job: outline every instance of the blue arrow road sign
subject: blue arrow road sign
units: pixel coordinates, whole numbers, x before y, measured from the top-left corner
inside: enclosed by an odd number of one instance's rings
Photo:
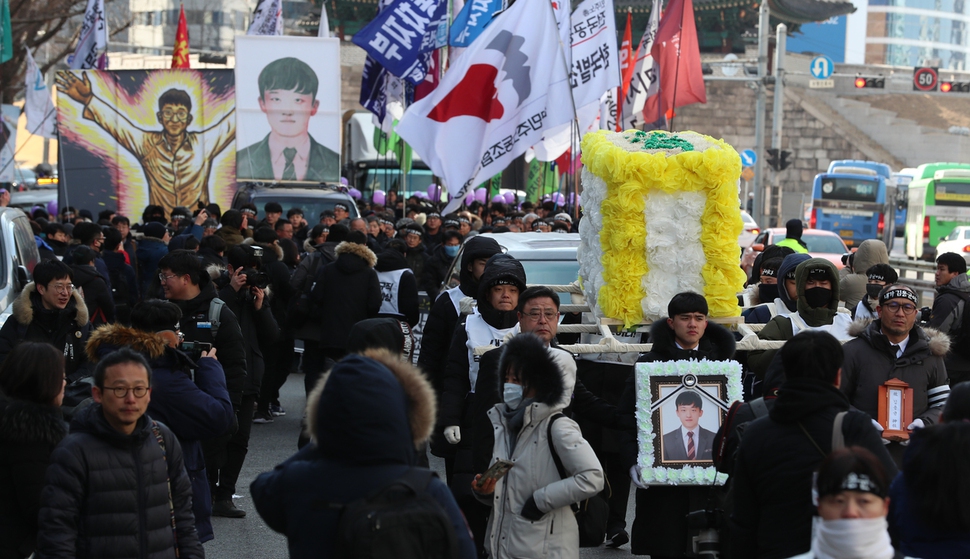
[[[747,150],[742,151],[740,155],[743,167],[750,167],[754,166],[757,161],[757,155],[755,151],[750,149],[745,149]]]
[[[832,74],[834,70],[834,62],[827,56],[818,56],[811,60],[810,71],[814,78],[823,80],[829,78]]]

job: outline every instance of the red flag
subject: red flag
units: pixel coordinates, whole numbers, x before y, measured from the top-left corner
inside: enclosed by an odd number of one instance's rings
[[[176,69],[190,69],[189,56],[189,40],[186,17],[184,10],[184,6],[180,6],[180,13],[174,46],[172,63],[171,68]]]
[[[695,103],[706,103],[706,93],[703,77],[692,0],[671,0],[663,14],[652,50],[652,54],[659,67],[660,94],[647,99],[644,111],[645,118],[648,122],[657,120],[662,116],[673,117],[675,108]]]
[[[439,69],[440,59],[439,57],[440,49],[436,49],[433,53],[430,64],[428,68],[425,80],[414,88],[414,101],[418,101],[433,92],[440,80],[439,75]]]
[[[617,115],[622,114],[622,102],[626,97],[635,64],[632,46],[632,10],[628,10],[628,15],[622,43],[619,50],[619,56],[621,83],[617,91]],[[617,121],[616,132],[622,131],[622,122],[618,117]]]

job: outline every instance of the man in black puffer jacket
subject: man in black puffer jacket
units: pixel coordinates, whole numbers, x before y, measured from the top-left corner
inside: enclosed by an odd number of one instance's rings
[[[844,350],[836,338],[825,332],[808,330],[798,333],[779,350],[787,379],[781,386],[774,406],[768,415],[749,423],[744,431],[732,477],[731,493],[734,505],[730,517],[730,542],[733,552],[728,556],[755,559],[781,559],[808,552],[811,546],[812,520],[815,508],[812,502],[813,473],[826,455],[833,450],[834,425],[838,414],[843,412],[841,430],[845,446],[862,446],[877,456],[891,479],[898,471],[866,413],[850,410],[849,400],[839,389]]]
[[[139,558],[146,559],[202,559],[204,552],[196,531],[192,509],[192,487],[184,467],[181,446],[170,430],[145,415],[150,399],[151,370],[144,357],[126,348],[105,356],[95,369],[93,395],[97,403],[78,412],[73,420],[70,433],[53,452],[42,493],[36,559],[70,558],[87,559]]]
[[[407,247],[404,241],[400,239],[390,239],[381,253],[377,255],[377,262],[375,267],[382,291],[382,303],[379,316],[399,319],[407,322],[409,326],[414,327],[420,319],[418,290],[417,281],[414,274],[410,269],[406,257]]]

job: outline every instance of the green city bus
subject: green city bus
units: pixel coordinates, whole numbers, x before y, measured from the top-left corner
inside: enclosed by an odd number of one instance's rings
[[[948,163],[929,163],[918,166],[908,191],[908,207],[906,223],[906,254],[912,257],[934,261],[936,256],[936,247],[942,238],[948,235],[957,225],[970,224],[970,164]]]

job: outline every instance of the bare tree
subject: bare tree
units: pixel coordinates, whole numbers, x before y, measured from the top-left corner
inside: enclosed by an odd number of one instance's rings
[[[50,56],[47,60],[35,56],[42,72],[48,71],[72,52],[80,30],[81,22],[88,0],[10,0],[11,26],[13,49],[13,57],[0,66],[0,97],[3,103],[12,103],[23,89],[26,53],[25,46],[33,52],[42,45],[48,44]],[[131,19],[108,28],[112,36],[126,29],[131,25]],[[105,0],[107,4],[114,0]]]

